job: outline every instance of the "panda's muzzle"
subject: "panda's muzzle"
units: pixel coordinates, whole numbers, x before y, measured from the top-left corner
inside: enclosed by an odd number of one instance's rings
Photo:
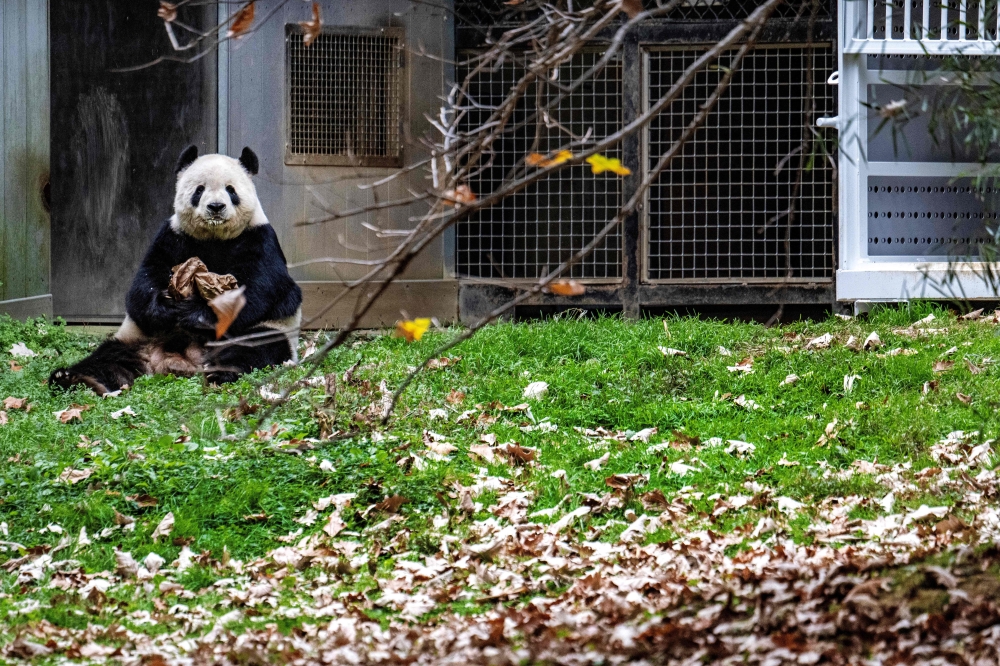
[[[221,215],[226,208],[226,204],[222,202],[214,202],[206,205],[206,207],[211,216],[217,218],[221,217]]]

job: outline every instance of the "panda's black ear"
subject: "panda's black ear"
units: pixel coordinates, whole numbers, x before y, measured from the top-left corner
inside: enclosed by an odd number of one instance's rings
[[[192,164],[198,157],[198,149],[196,145],[189,145],[182,153],[178,161],[175,171],[175,173],[179,173]]]
[[[250,175],[257,175],[259,168],[259,160],[256,154],[248,147],[244,147],[240,157],[239,162],[246,170]]]

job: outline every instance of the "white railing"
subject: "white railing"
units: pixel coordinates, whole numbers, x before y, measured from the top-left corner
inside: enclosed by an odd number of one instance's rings
[[[998,31],[1000,24],[1000,3],[995,0],[848,0],[842,6],[856,17],[852,23],[855,27],[847,52],[921,54],[962,53],[972,55],[997,53]]]

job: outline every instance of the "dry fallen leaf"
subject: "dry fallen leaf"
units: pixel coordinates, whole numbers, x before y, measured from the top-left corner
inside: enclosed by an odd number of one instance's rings
[[[135,503],[138,507],[143,508],[154,507],[158,505],[158,499],[148,494],[137,494],[126,498]]]
[[[161,0],[159,8],[157,12],[157,16],[167,22],[173,22],[177,17],[177,5],[167,2]]]
[[[833,338],[829,332],[811,340],[806,344],[805,349],[824,349],[829,348]]]
[[[129,552],[124,552],[116,549],[115,553],[116,567],[116,574],[126,578],[131,578],[135,576],[138,571],[138,564]]]
[[[59,480],[69,484],[75,484],[90,477],[93,473],[93,468],[87,468],[79,470],[70,467],[66,467],[59,476]]]
[[[610,452],[605,452],[601,457],[592,460],[586,463],[584,463],[584,467],[593,471],[597,471],[606,464],[610,457]]]
[[[972,321],[981,319],[985,308],[979,308],[959,317],[960,319],[964,320],[968,320]]]
[[[255,12],[255,3],[252,1],[239,10],[235,16],[227,33],[227,38],[239,38],[247,32],[253,24]]]
[[[882,343],[877,333],[873,331],[865,340],[863,344],[863,350],[871,350],[876,349],[882,346]]]
[[[236,319],[246,303],[246,299],[244,295],[245,286],[225,292],[208,302],[208,304],[217,317],[216,327],[216,339],[221,339]]]
[[[518,465],[523,465],[536,460],[537,454],[535,450],[523,447],[515,442],[510,442],[495,449],[496,453],[503,455],[512,463]]]
[[[429,318],[419,318],[414,320],[405,320],[397,323],[393,337],[399,337],[403,338],[408,342],[419,341],[430,327],[432,322]]]
[[[61,423],[66,424],[75,419],[78,421],[82,422],[82,412],[90,409],[92,405],[79,405],[74,403],[67,409],[58,411],[53,413]]]
[[[445,442],[440,442],[430,441],[425,444],[429,450],[439,455],[445,456],[457,450],[457,447],[452,444]]]
[[[569,150],[561,150],[555,154],[551,159],[546,156],[538,153],[530,153],[525,158],[526,163],[530,166],[548,167],[560,165],[574,158],[574,155]]]
[[[16,410],[25,408],[27,402],[27,398],[21,398],[9,397],[4,399],[3,405],[4,409]]]
[[[158,538],[162,536],[164,537],[169,536],[173,529],[175,520],[172,512],[168,512],[156,527],[151,536],[154,543],[157,542]]]
[[[12,356],[26,358],[37,356],[37,354],[30,349],[23,343],[17,343],[11,346],[10,352]]]
[[[939,373],[945,372],[952,369],[956,362],[953,361],[936,361],[933,366],[932,369],[934,372]]]
[[[0,410],[0,425],[4,425],[8,424],[8,416],[6,411],[4,411]]]
[[[495,455],[495,451],[490,445],[477,445],[470,445],[470,454],[473,454],[483,459],[488,463],[494,463],[496,459]]]
[[[974,375],[980,374],[983,370],[981,367],[977,366],[971,362],[967,357],[966,362],[969,372]]]
[[[548,285],[548,290],[553,294],[566,297],[573,297],[582,295],[586,293],[586,287],[575,280],[562,279],[554,281]]]
[[[393,495],[377,503],[372,507],[374,511],[383,512],[391,514],[397,513],[400,507],[404,504],[409,502],[409,499],[399,495]]]
[[[523,397],[529,399],[538,400],[547,394],[549,386],[547,382],[541,381],[531,383],[523,390]]]
[[[741,372],[749,374],[753,371],[753,357],[748,357],[733,366],[727,366],[727,370],[731,372]]]
[[[303,43],[305,47],[309,47],[317,39],[321,32],[322,23],[320,13],[320,7],[318,2],[313,2],[312,7],[312,20],[298,23],[303,30]]]
[[[956,398],[960,401],[965,404],[971,404],[972,400],[971,396],[958,392],[956,393]]]
[[[339,511],[334,511],[330,516],[323,528],[323,532],[327,534],[330,538],[334,537],[342,531],[346,526],[341,517]]]
[[[457,390],[451,390],[445,399],[450,404],[458,404],[464,401],[465,397],[465,393]]]

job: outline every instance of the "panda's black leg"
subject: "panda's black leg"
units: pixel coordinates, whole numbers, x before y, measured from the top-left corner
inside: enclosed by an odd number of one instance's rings
[[[214,348],[208,362],[209,370],[206,374],[207,379],[213,384],[221,384],[235,381],[243,374],[250,372],[254,369],[281,364],[292,358],[292,349],[288,339],[282,331],[261,327],[248,332],[246,336],[257,336],[246,340]]]
[[[68,389],[76,385],[86,385],[95,391],[99,396],[119,390],[125,385],[131,385],[138,376],[144,374],[144,363],[134,348],[118,340],[112,339],[104,342],[90,355],[73,366],[56,370],[50,375],[49,382],[50,388],[59,388]]]

